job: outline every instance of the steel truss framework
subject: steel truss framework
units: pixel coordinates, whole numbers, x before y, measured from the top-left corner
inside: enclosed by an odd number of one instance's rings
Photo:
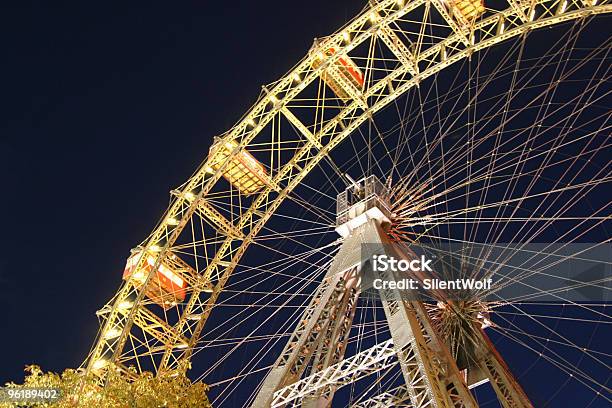
[[[354,315],[362,254],[362,243],[391,247],[391,241],[377,220],[371,220],[352,232],[344,241],[329,270],[281,355],[266,377],[253,405],[255,407],[282,407],[297,403],[305,407],[319,407],[330,406],[336,389],[391,366],[394,362],[399,361],[405,385],[395,393],[376,397],[365,404],[377,403],[393,406],[390,401],[410,401],[412,407],[477,407],[476,403],[447,346],[434,329],[423,304],[418,301],[404,301],[399,290],[380,290],[381,297],[392,339],[373,347],[347,359],[342,360],[348,328]],[[525,408],[533,406],[483,331],[477,327],[477,342],[475,346],[478,367],[490,381],[502,405],[506,408]],[[398,274],[387,271],[387,281],[402,279]],[[314,358],[310,376],[299,379]],[[396,258],[410,259],[409,253],[392,254]],[[329,350],[335,350],[334,359],[329,360]]]
[[[323,64],[315,64],[316,53],[310,53],[282,78],[266,87],[260,98],[238,123],[221,138],[222,142],[233,142],[228,160],[213,171],[210,158],[173,195],[172,203],[159,223],[141,245],[146,253],[155,254],[155,264],[143,281],[128,278],[109,302],[99,312],[101,329],[86,363],[87,371],[94,373],[103,381],[109,369],[118,369],[129,375],[128,366],[134,366],[137,371],[188,370],[194,349],[210,314],[226,283],[250,244],[285,198],[327,154],[376,113],[420,82],[473,53],[535,29],[612,11],[609,2],[562,0],[509,1],[503,10],[488,9],[479,19],[467,25],[450,14],[445,4],[438,0],[390,1],[376,2],[336,33],[318,41],[318,47],[338,50],[335,54],[327,56]],[[324,71],[335,64],[343,54],[356,60],[366,76],[362,90],[346,85],[351,98],[339,104],[332,92],[319,94],[314,102],[304,108],[300,98],[319,83]],[[247,197],[222,178],[231,160],[246,150],[256,150],[253,146],[266,146],[267,150],[256,158],[270,171],[270,181],[257,193]],[[155,271],[164,263],[178,258],[191,271],[185,300],[162,309],[147,298],[145,288],[155,285]],[[392,68],[382,72],[374,69],[378,57],[370,46],[364,56],[363,47],[378,40],[391,52],[385,58]],[[317,351],[319,367],[332,367],[342,361],[342,355],[321,348]],[[505,371],[492,356],[486,366],[491,379],[503,376]],[[339,339],[345,335],[346,327],[341,324],[324,328]],[[276,134],[273,127],[282,121],[289,123],[295,131]],[[337,310],[345,310],[356,294],[338,299]],[[413,320],[420,312],[413,310],[401,312]],[[419,27],[406,28],[405,21],[418,21]],[[136,268],[144,268],[146,258],[143,254]],[[334,277],[329,285],[340,285],[340,277]],[[411,356],[406,355],[402,367],[406,366]],[[432,18],[444,23],[432,24]],[[496,390],[500,394],[507,394],[507,390]]]

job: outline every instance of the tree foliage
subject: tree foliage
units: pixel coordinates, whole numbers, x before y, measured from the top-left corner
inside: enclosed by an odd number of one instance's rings
[[[191,382],[185,375],[174,372],[160,373],[156,376],[149,372],[138,374],[134,371],[135,379],[130,380],[116,372],[109,372],[106,385],[102,388],[98,383],[97,378],[91,375],[87,376],[82,372],[74,369],[67,369],[62,373],[44,372],[39,366],[31,365],[24,368],[27,374],[23,384],[7,383],[6,387],[35,387],[56,388],[60,389],[62,396],[57,403],[35,403],[20,405],[25,406],[64,408],[90,408],[94,407],[117,408],[145,408],[158,407],[181,408],[211,408],[206,394],[208,388],[203,382]],[[0,403],[0,408],[16,407],[14,403]]]

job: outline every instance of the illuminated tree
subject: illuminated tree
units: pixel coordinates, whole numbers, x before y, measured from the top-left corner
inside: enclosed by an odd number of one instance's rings
[[[5,386],[13,388],[19,387],[56,388],[61,391],[62,396],[58,403],[33,403],[21,405],[43,407],[52,406],[56,408],[69,408],[102,406],[109,408],[134,408],[157,407],[186,408],[190,407],[201,408],[212,407],[206,395],[208,387],[200,382],[192,382],[184,375],[173,372],[160,373],[156,376],[149,372],[138,374],[134,371],[135,378],[131,381],[115,372],[108,375],[106,387],[100,387],[95,377],[86,375],[79,370],[67,369],[61,374],[50,372],[44,372],[39,366],[31,365],[25,368],[27,374],[23,384],[9,383]],[[14,407],[14,403],[0,403],[0,408]]]

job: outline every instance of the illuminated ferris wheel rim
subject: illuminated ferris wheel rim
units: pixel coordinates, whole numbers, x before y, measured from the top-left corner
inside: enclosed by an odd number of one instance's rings
[[[375,28],[385,26],[422,5],[446,3],[442,0],[438,1],[423,0],[409,1],[388,0],[378,2],[336,33],[316,41],[318,49],[338,49],[334,54],[326,57],[326,63],[313,68],[313,62],[318,58],[316,53],[311,52],[282,78],[263,88],[262,96],[233,128],[223,134],[222,141],[231,144],[231,151],[225,158],[227,163],[249,148],[249,144],[270,121],[278,113],[286,114],[288,119],[305,137],[307,142],[303,149],[295,155],[294,159],[310,148],[318,149],[314,165],[297,168],[304,177],[326,155],[352,133],[366,120],[401,95],[424,80],[456,62],[474,53],[530,31],[584,17],[612,12],[612,5],[606,2],[588,1],[580,2],[584,7],[571,10],[567,1],[561,0],[510,1],[511,7],[477,22],[469,28],[460,28],[446,39],[413,56],[417,64],[428,63],[428,69],[419,72],[409,65],[402,66],[383,80],[379,81],[362,94],[364,99],[379,97],[385,88],[404,75],[411,74],[411,78],[403,82],[401,87],[394,87],[391,93],[370,106],[359,100],[354,100],[349,104],[317,134],[311,133],[286,107],[306,86],[322,76],[325,67],[332,65],[339,59],[378,32]],[[193,201],[199,181],[203,187],[196,195],[202,198],[223,176],[225,165],[212,167],[211,156],[183,187],[181,200]],[[342,128],[333,141],[324,146],[319,141],[338,127]],[[271,179],[270,185],[259,195],[264,196],[279,188]],[[555,15],[536,15],[536,6],[543,6]],[[357,110],[364,106],[363,112],[347,124],[344,119]],[[477,41],[475,33],[479,31],[490,36]],[[391,9],[386,19],[379,17],[380,11]],[[361,30],[357,28],[368,23],[373,23],[369,29]],[[348,41],[354,31],[360,34]],[[459,51],[458,44],[467,45]],[[284,188],[289,191],[294,185]],[[451,50],[457,51],[451,56]]]
[[[251,242],[284,199],[323,158],[370,117],[423,80],[471,54],[532,30],[592,15],[612,12],[612,5],[593,1],[540,0],[532,1],[509,1],[510,7],[502,11],[488,10],[488,15],[468,26],[457,23],[443,0],[387,1],[376,2],[337,33],[319,40],[316,50],[335,50],[321,60],[321,53],[311,52],[282,78],[264,89],[262,96],[241,120],[216,143],[209,158],[182,187],[161,222],[142,246],[148,251],[158,255],[150,270],[163,269],[162,260],[202,201],[228,171],[232,163],[240,162],[249,169],[250,156],[248,152],[250,142],[278,115],[283,115],[301,134],[305,142],[290,160],[271,177],[251,162],[251,173],[242,190],[255,198],[248,210],[237,215],[230,225],[218,225],[232,232],[203,272],[203,278],[209,282],[198,290],[212,293],[212,302],[207,303],[208,313],[226,281]],[[375,36],[389,46],[401,64],[383,79],[371,84],[360,93],[348,86],[348,97],[336,117],[329,121],[315,134],[293,114],[288,106],[309,84],[326,75],[335,76],[329,70],[347,62],[343,60],[353,49]],[[119,361],[132,325],[136,322],[144,322],[152,316],[140,316],[146,294],[127,282],[108,306],[108,314],[99,338],[89,359],[88,369],[96,372],[104,368],[103,360]],[[398,42],[390,25],[422,6],[435,9],[443,17],[451,30],[447,38],[422,50],[422,43],[410,49]],[[178,330],[166,329],[164,357],[160,367],[187,367],[191,352],[204,326],[204,318],[191,331],[191,339],[183,335],[189,314],[185,312],[178,324]],[[136,292],[136,298],[129,312],[121,312],[122,302]],[[135,268],[151,262],[150,257],[140,256]],[[103,335],[119,327],[120,334],[109,338]],[[154,277],[150,272],[142,284],[146,286]],[[172,353],[182,349],[181,356],[173,360]],[[218,285],[209,284],[213,276],[218,276]],[[338,78],[336,73],[335,81],[346,84],[347,78]],[[240,239],[240,246],[236,251],[231,245]],[[425,17],[422,24],[428,24]]]

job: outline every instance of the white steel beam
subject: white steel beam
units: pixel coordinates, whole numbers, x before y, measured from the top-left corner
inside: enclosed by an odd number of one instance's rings
[[[341,386],[355,381],[363,377],[384,369],[389,367],[397,361],[394,358],[396,352],[393,346],[393,341],[390,339],[327,368],[321,372],[317,372],[297,382],[283,388],[274,393],[274,398],[272,402],[272,407],[281,407],[297,399],[302,398],[324,387],[333,386]]]

